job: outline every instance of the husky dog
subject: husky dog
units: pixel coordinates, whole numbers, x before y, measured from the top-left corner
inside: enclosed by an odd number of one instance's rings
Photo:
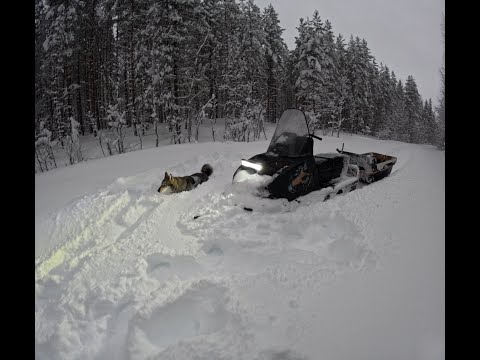
[[[210,175],[213,173],[213,168],[208,164],[204,164],[201,169],[201,173],[196,173],[189,176],[177,177],[171,175],[165,172],[165,176],[157,192],[168,194],[169,193],[175,193],[192,190],[200,184],[208,180]]]

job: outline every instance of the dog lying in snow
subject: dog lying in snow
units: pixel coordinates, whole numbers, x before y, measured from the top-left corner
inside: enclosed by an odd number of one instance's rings
[[[175,193],[192,190],[200,184],[208,180],[210,176],[213,172],[213,168],[208,164],[204,164],[201,169],[201,173],[196,173],[189,176],[177,177],[171,175],[165,172],[165,176],[157,192],[168,194],[169,193]]]

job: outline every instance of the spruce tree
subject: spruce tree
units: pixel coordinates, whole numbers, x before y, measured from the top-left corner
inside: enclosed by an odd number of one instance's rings
[[[422,101],[417,88],[414,78],[410,74],[407,78],[405,85],[405,107],[406,119],[405,126],[403,130],[404,135],[408,142],[421,142],[422,138],[422,134],[423,128],[421,121],[422,105]]]
[[[276,122],[277,114],[279,89],[282,79],[282,73],[286,71],[286,60],[288,56],[288,50],[282,38],[282,34],[284,30],[280,27],[278,15],[271,4],[265,8],[263,15],[263,29],[265,33],[265,72],[267,77],[266,86],[267,97],[266,102],[266,113],[267,121]]]

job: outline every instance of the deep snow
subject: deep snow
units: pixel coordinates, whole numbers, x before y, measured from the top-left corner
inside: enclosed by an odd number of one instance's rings
[[[315,152],[331,152],[345,144],[345,150],[356,152],[374,151],[396,156],[398,160],[389,178],[321,203],[319,191],[309,194],[298,203],[255,198],[231,185],[231,178],[241,159],[266,151],[268,140],[249,143],[207,143],[166,146],[96,160],[36,175],[35,277],[36,355],[38,359],[294,359],[444,359],[445,310],[444,153],[431,147],[371,139],[367,137],[344,135],[340,138],[327,136],[315,145]],[[165,170],[179,176],[197,172],[204,163],[209,163],[215,168],[211,179],[191,192],[162,196],[156,192]],[[249,204],[258,211],[246,212],[238,204]]]

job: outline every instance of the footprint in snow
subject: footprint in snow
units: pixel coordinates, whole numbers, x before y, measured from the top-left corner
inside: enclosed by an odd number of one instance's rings
[[[162,282],[167,280],[175,276],[183,280],[195,277],[202,273],[203,269],[201,265],[191,256],[182,255],[172,256],[160,253],[154,253],[146,257],[147,266],[146,271],[148,275]]]
[[[308,358],[304,356],[293,350],[288,349],[284,350],[278,350],[270,349],[261,352],[258,357],[255,358],[255,360],[308,360]]]
[[[215,284],[204,282],[189,289],[174,300],[155,309],[150,314],[141,316],[137,315],[131,324],[132,328],[129,332],[129,343],[133,345],[149,343],[151,348],[156,348],[156,352],[180,341],[188,341],[196,337],[210,334],[221,331],[233,320],[233,314],[226,308],[227,299],[224,288]]]

